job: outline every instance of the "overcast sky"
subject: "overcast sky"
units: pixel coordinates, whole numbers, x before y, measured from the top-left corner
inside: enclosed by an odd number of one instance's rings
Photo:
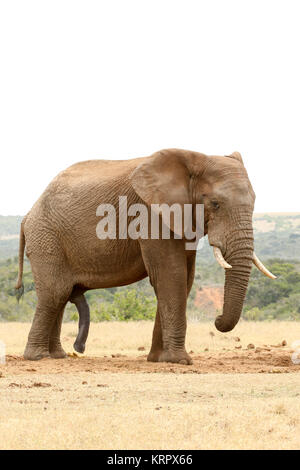
[[[73,163],[91,158],[122,159],[147,155],[162,148],[175,147],[195,150],[209,154],[227,154],[237,150],[241,152],[256,194],[256,211],[300,211],[299,197],[300,119],[300,76],[299,53],[300,38],[299,17],[300,4],[298,0],[221,1],[129,0],[88,1],[2,0],[0,4],[0,133],[1,178],[0,191],[0,215],[25,214],[57,173]]]

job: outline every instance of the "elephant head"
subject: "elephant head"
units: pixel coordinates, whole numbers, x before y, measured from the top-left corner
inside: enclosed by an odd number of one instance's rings
[[[139,196],[148,204],[204,204],[204,234],[208,235],[209,243],[213,248],[216,259],[222,267],[226,269],[225,280],[223,313],[216,318],[215,325],[218,330],[224,332],[232,330],[240,318],[248,285],[251,269],[253,262],[267,277],[276,278],[261,264],[254,252],[254,246],[252,220],[255,196],[240,154],[236,152],[228,156],[208,156],[194,152],[173,149],[161,151],[153,155],[136,168],[131,177],[133,187]]]

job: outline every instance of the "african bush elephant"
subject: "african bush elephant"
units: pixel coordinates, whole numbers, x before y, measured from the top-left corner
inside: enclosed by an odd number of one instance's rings
[[[123,239],[118,236],[114,239],[99,239],[96,235],[96,226],[99,219],[95,214],[100,203],[109,203],[116,206],[119,196],[127,195],[128,204],[142,203],[148,207],[152,204],[204,204],[204,234],[208,234],[209,243],[213,247],[218,262],[226,269],[223,314],[217,317],[215,324],[218,331],[227,332],[234,328],[240,317],[253,261],[268,277],[273,277],[254,255],[252,219],[255,195],[238,151],[229,156],[209,156],[192,151],[167,149],[146,157],[121,161],[93,160],[78,163],[61,172],[49,185],[22,222],[20,234],[19,267],[19,276],[16,288],[21,288],[22,280],[24,248],[30,261],[38,299],[37,307],[24,355],[25,359],[34,360],[46,357],[61,358],[66,356],[59,339],[64,308],[68,301],[75,303],[80,316],[79,333],[74,346],[78,351],[83,351],[89,328],[89,308],[83,293],[91,289],[128,285],[149,276],[158,302],[149,361],[161,361],[186,364],[191,364],[191,359],[185,349],[186,323],[186,303],[194,278],[196,250],[185,250],[185,238],[162,239],[161,232],[158,239]]]

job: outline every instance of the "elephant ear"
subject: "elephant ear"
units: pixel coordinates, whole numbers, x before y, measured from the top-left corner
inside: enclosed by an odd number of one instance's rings
[[[234,159],[238,161],[243,165],[244,165],[241,154],[238,152],[236,151],[234,152],[230,155],[227,157],[230,158]]]
[[[148,158],[135,169],[131,176],[132,185],[135,191],[145,203],[149,206],[153,204],[166,204],[169,206],[176,204],[180,204],[183,214],[183,205],[191,203],[190,192],[190,173],[187,166],[186,157],[175,151],[162,151],[154,154]],[[164,222],[173,232],[177,233],[172,216],[170,222],[162,210],[162,218]],[[158,209],[152,206],[152,210],[156,211]]]

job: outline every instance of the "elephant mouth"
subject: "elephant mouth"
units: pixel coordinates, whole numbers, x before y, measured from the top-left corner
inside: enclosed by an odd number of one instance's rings
[[[212,245],[213,249],[213,252],[216,260],[220,265],[222,267],[225,269],[231,269],[232,267],[224,258],[222,252],[220,248],[214,245]]]
[[[216,260],[220,265],[222,267],[225,269],[231,269],[232,265],[230,264],[225,260],[221,250],[218,246],[214,245],[211,245],[213,248],[214,255]],[[252,261],[255,266],[267,277],[268,277],[272,279],[276,279],[277,277],[267,269],[257,256],[253,250],[253,256]]]

